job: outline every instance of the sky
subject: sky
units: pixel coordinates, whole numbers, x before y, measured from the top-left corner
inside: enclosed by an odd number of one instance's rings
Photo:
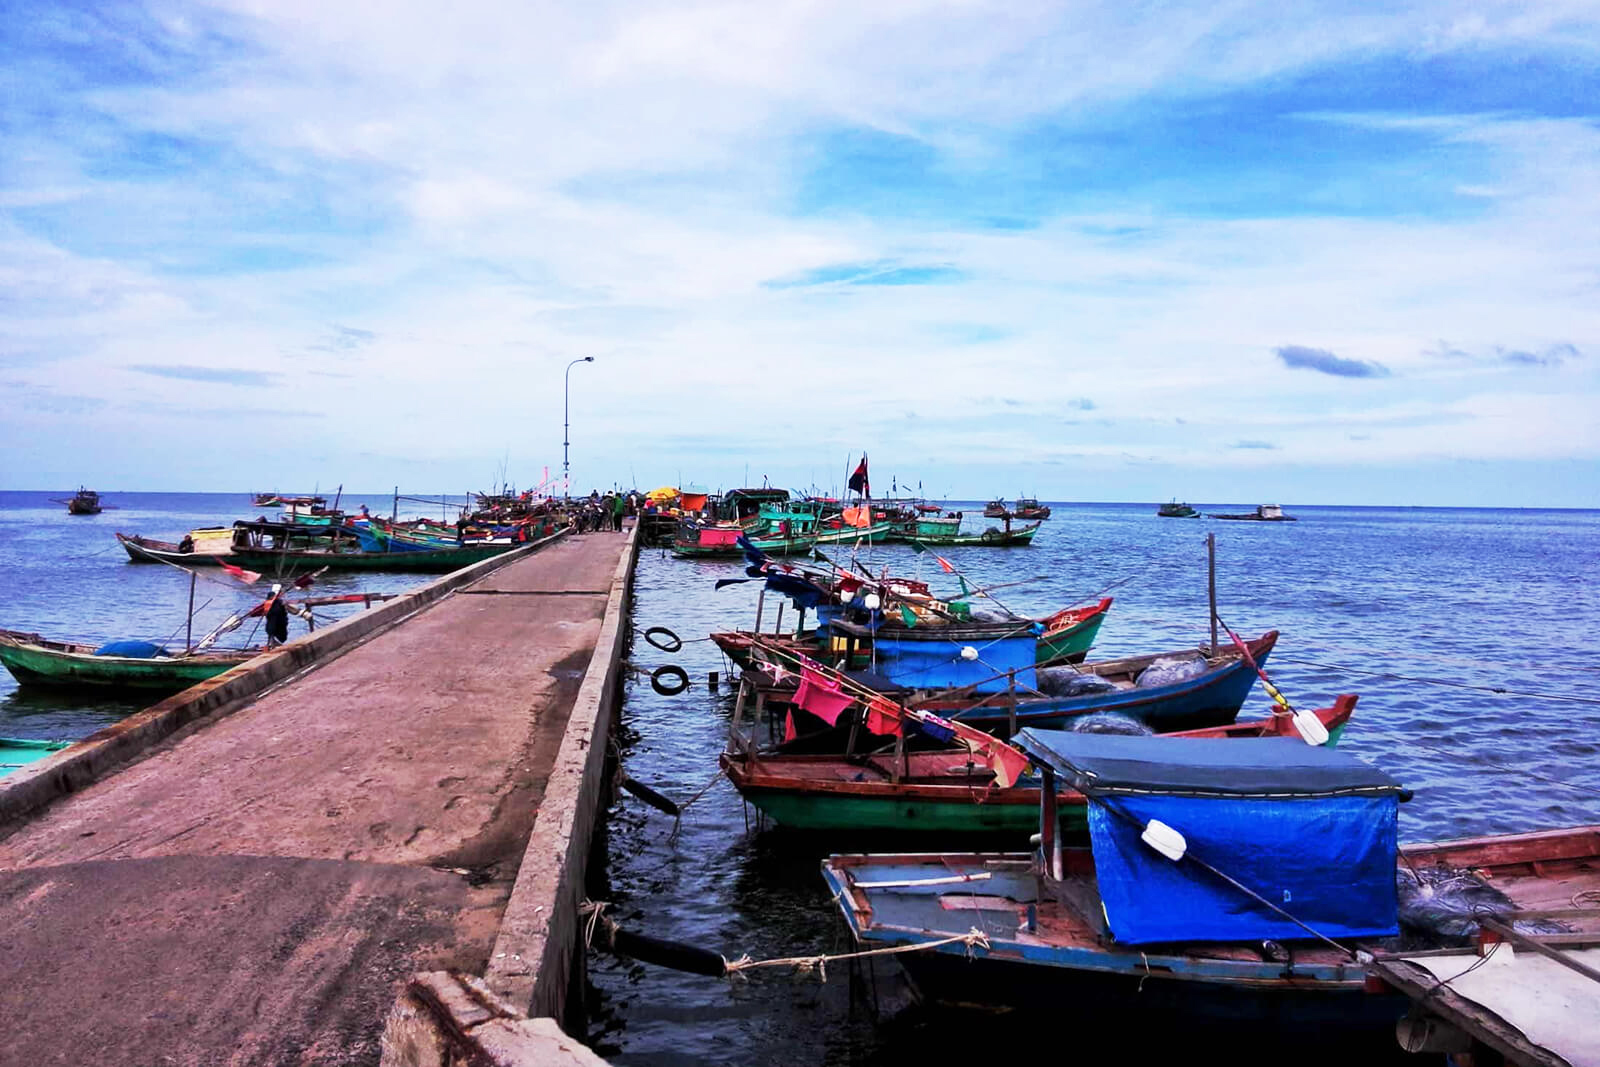
[[[1600,5],[1584,2],[1206,3],[853,0],[614,4],[267,0],[0,3],[0,489],[207,490],[326,488],[450,492],[560,479],[566,417],[574,491],[615,484],[838,488],[864,450],[878,491],[892,481],[932,497],[1397,505],[1600,507]]]

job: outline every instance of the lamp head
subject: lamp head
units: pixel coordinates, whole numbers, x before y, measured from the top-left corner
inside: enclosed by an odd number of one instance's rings
[[[586,357],[583,357],[583,361],[588,362],[594,362],[596,357],[590,356]]]

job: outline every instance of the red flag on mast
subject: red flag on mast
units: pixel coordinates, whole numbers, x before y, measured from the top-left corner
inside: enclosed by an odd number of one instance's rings
[[[848,488],[865,496],[870,496],[870,488],[868,478],[868,461],[867,456],[864,452],[862,458],[848,482]]]

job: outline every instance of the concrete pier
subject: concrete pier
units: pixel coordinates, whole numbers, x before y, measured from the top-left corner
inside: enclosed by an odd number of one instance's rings
[[[510,973],[494,990],[523,1011],[538,997],[559,1008],[566,980],[539,973],[539,961],[491,964],[498,942],[566,963],[558,945],[581,866],[565,858],[587,848],[600,763],[587,757],[592,742],[603,751],[631,572],[632,535],[596,533],[560,539],[404,614],[226,714],[186,727],[100,779],[0,828],[0,955],[8,966],[0,1006],[8,1022],[6,1059],[21,1063],[276,1063],[375,1064],[386,1017],[416,972]],[[531,839],[558,855],[525,865]],[[532,911],[507,913],[514,889]]]

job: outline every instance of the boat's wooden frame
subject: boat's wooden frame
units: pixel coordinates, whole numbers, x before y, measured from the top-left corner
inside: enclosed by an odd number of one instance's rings
[[[0,660],[21,686],[108,690],[178,692],[268,652],[264,649],[225,650],[215,649],[148,658],[95,655],[95,646],[77,642],[49,640],[36,633],[0,629]]]

